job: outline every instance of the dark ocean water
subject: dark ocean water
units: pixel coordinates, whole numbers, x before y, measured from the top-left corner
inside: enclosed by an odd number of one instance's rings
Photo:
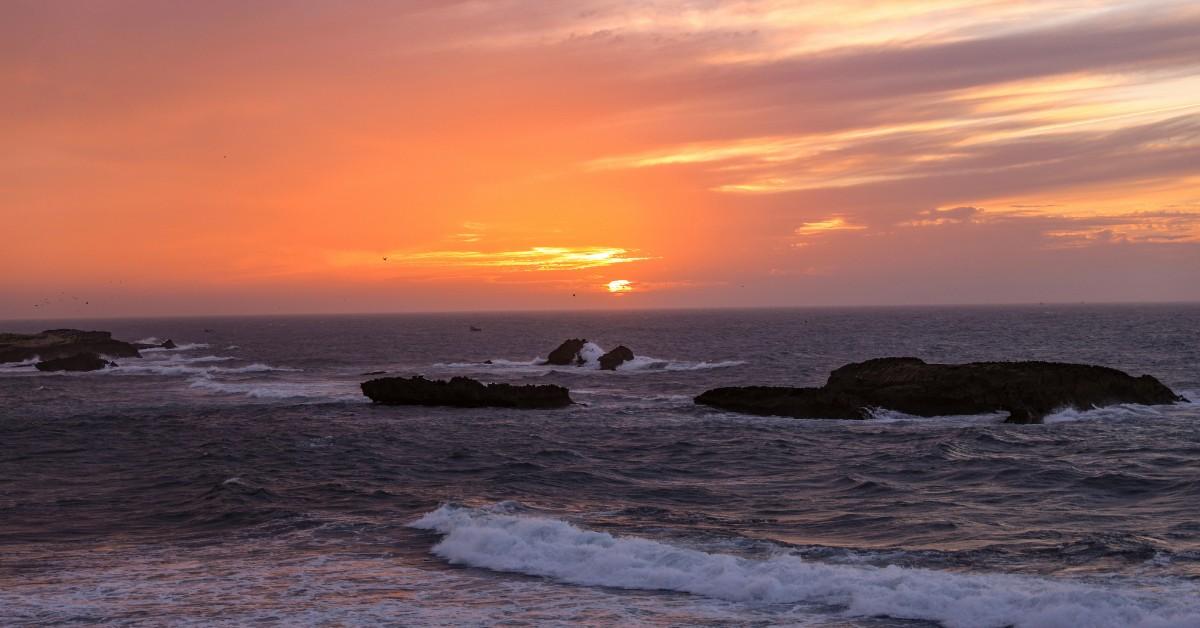
[[[1094,363],[1154,375],[1185,396],[1200,398],[1200,306],[1043,306],[1019,307],[173,319],[3,324],[6,332],[68,326],[110,330],[121,339],[170,338],[180,345],[96,374],[41,374],[26,366],[0,368],[0,624],[565,625],[1061,626],[1200,626],[1200,404],[1055,413],[1044,426],[1004,425],[1000,415],[919,419],[889,413],[862,423],[747,417],[695,406],[690,398],[709,387],[746,384],[818,385],[835,366],[870,357],[911,354],[932,361],[1038,359]],[[467,375],[490,381],[563,384],[580,406],[547,411],[373,407],[357,391],[366,371],[433,376]],[[616,372],[536,365],[535,360],[569,337],[585,337],[606,349],[624,343],[642,357]]]

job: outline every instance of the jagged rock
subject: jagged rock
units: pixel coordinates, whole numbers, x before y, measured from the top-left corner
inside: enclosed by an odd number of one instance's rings
[[[176,349],[177,345],[170,339],[168,339],[160,345],[161,348],[166,349]]]
[[[75,355],[39,362],[35,366],[40,371],[52,372],[57,371],[90,371],[99,370],[111,366],[116,366],[116,363],[105,360],[95,353],[81,353]]]
[[[116,357],[141,357],[136,346],[129,343],[113,339],[110,332],[98,331],[86,331],[71,329],[54,329],[35,334],[18,334],[6,333],[0,334],[0,363],[11,362],[19,362],[36,358],[46,362],[83,353],[92,353]]]
[[[823,388],[761,387],[734,387],[709,390],[695,398],[696,403],[739,412],[807,418],[856,419],[869,418],[871,408],[884,408],[920,417],[1007,411],[1011,423],[1038,423],[1049,413],[1065,408],[1085,409],[1123,403],[1152,405],[1172,403],[1185,400],[1150,375],[1134,377],[1115,369],[1090,365],[1044,362],[991,362],[960,364],[930,364],[916,358],[882,358],[846,365],[832,372]]]
[[[602,370],[614,370],[627,361],[633,360],[635,356],[631,350],[625,346],[621,345],[606,353],[599,358],[598,361]]]
[[[580,352],[587,343],[586,339],[570,339],[565,341],[557,348],[550,353],[547,359],[547,364],[564,366],[567,365],[578,365],[584,362]]]
[[[527,409],[564,407],[572,404],[568,389],[554,385],[528,385],[520,386],[498,383],[484,384],[476,380],[464,377],[455,377],[448,381],[427,379],[419,376],[410,378],[397,377],[373,379],[361,384],[363,394],[378,404],[471,407],[498,407]]]

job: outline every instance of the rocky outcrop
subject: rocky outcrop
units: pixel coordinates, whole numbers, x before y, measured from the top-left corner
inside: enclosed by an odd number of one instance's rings
[[[465,377],[455,377],[448,381],[430,380],[418,376],[409,378],[397,377],[374,379],[361,383],[362,393],[376,403],[387,405],[411,405],[467,407],[495,407],[527,409],[564,407],[572,404],[568,389],[554,385],[526,385],[520,386],[498,383],[487,384]]]
[[[583,364],[584,360],[580,352],[587,343],[587,339],[569,339],[563,343],[549,354],[546,363],[550,365],[557,365],[562,366]]]
[[[116,366],[116,364],[108,361],[94,353],[81,353],[71,356],[39,362],[34,366],[40,371],[52,372],[59,371],[91,371],[100,370],[110,366]]]
[[[601,370],[615,370],[622,364],[635,358],[634,353],[628,348],[622,345],[602,355],[598,360]]]
[[[1065,408],[1085,409],[1123,403],[1152,405],[1172,403],[1185,400],[1150,375],[1134,377],[1115,369],[1090,365],[1044,362],[989,362],[962,364],[930,364],[916,358],[882,358],[846,365],[832,372],[825,386],[818,388],[767,387],[740,387],[711,389],[695,398],[696,403],[739,412],[804,418],[867,419],[872,408],[884,408],[920,417],[1008,411],[1007,423],[1038,423],[1049,413]]]
[[[115,357],[141,357],[137,347],[129,343],[113,339],[110,332],[98,331],[86,331],[71,329],[57,329],[44,331],[38,334],[0,334],[0,363],[17,362],[33,359],[48,361],[84,353],[91,353]]]

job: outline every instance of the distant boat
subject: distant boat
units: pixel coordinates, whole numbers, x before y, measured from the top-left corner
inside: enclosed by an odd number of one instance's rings
[[[470,326],[469,329],[473,332],[481,332],[482,330],[483,329],[474,326]]]

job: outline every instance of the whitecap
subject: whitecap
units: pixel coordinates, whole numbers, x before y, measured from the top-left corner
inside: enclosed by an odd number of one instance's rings
[[[256,399],[271,399],[275,400],[292,399],[348,402],[353,401],[368,402],[360,393],[336,382],[302,382],[222,381],[206,376],[193,379],[189,383],[190,388],[210,392],[243,396]]]
[[[1032,627],[1190,627],[1200,625],[1200,589],[1192,588],[1193,596],[1012,574],[970,574],[894,566],[882,567],[821,563],[786,554],[760,559],[702,551],[643,538],[625,537],[585,530],[553,518],[511,514],[511,507],[475,509],[445,504],[409,525],[444,535],[431,551],[452,563],[550,578],[571,584],[642,590],[668,590],[741,603],[817,603],[841,608],[847,616],[896,618],[934,621],[953,628],[1005,626]]]

